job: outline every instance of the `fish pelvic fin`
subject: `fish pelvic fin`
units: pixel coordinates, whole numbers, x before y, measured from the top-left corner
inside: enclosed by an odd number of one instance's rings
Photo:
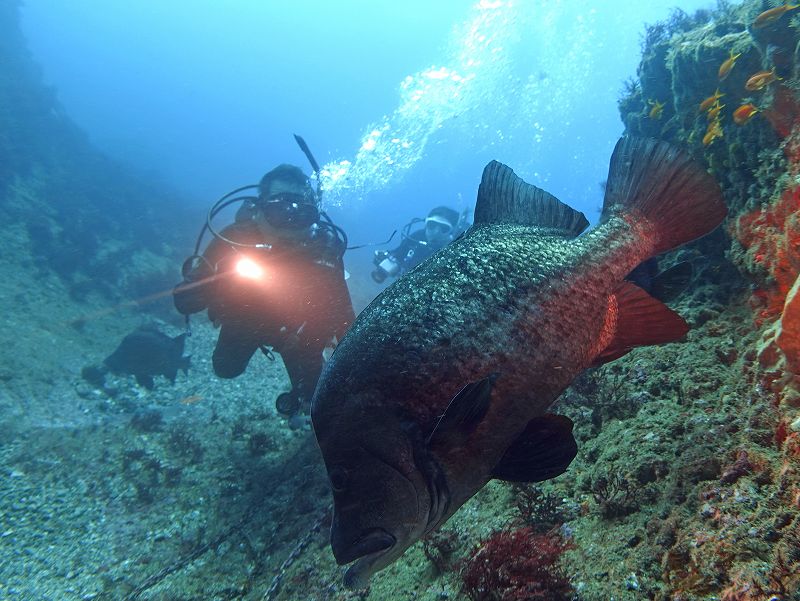
[[[703,166],[684,151],[669,143],[654,139],[626,136],[618,141],[611,158],[609,174],[601,219],[605,220],[614,215],[621,215],[629,221],[637,223],[644,221],[644,234],[652,238],[649,242],[654,246],[653,255],[664,252],[707,234],[721,223],[727,212],[719,185]]]
[[[681,340],[689,330],[689,326],[681,316],[634,284],[624,280],[610,298],[609,311],[616,322],[610,342],[594,358],[593,366],[601,365],[621,357],[637,346],[662,344]]]
[[[137,383],[148,390],[153,390],[154,386],[154,381],[152,376],[145,374],[135,374],[134,376]]]
[[[510,223],[550,229],[566,237],[573,238],[585,230],[589,223],[584,215],[558,200],[555,196],[533,185],[527,183],[514,173],[512,169],[497,161],[492,161],[484,169],[474,212],[474,221],[475,225],[484,224]]]
[[[180,355],[182,355],[185,347],[185,343],[187,335],[185,332],[171,338],[174,344]]]

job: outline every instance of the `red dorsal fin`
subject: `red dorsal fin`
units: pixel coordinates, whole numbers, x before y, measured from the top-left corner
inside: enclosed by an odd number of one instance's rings
[[[616,325],[613,337],[609,343],[595,358],[593,365],[600,365],[616,359],[624,355],[634,347],[652,345],[678,341],[688,332],[689,326],[681,316],[634,284],[625,281],[615,290],[611,305],[616,305],[617,316]]]

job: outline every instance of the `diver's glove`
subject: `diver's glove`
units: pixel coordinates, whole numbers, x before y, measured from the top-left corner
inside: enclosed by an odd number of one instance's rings
[[[208,283],[212,281],[214,274],[214,267],[202,256],[194,255],[184,261],[181,270],[184,280],[173,289],[173,301],[176,308],[182,315],[188,315],[199,312],[208,306]]]
[[[185,260],[182,266],[181,271],[185,283],[195,283],[205,279],[211,278],[214,274],[214,268],[205,257],[198,255],[192,255]]]

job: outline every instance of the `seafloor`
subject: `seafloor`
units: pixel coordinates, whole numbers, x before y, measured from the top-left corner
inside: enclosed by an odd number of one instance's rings
[[[643,349],[580,377],[555,408],[575,421],[580,453],[565,475],[539,485],[514,486],[494,481],[466,504],[445,526],[374,578],[368,591],[346,592],[326,541],[331,509],[328,487],[311,431],[291,428],[275,412],[272,399],[287,385],[280,362],[257,358],[245,376],[229,382],[213,378],[209,360],[216,332],[197,318],[189,344],[193,367],[173,384],[161,377],[151,392],[129,377],[107,376],[103,386],[80,377],[83,367],[99,363],[125,335],[142,323],[155,323],[173,335],[183,326],[159,294],[177,279],[177,266],[192,242],[185,224],[198,222],[170,192],[99,155],[59,109],[53,93],[43,86],[18,29],[14,2],[0,7],[0,289],[4,303],[4,342],[0,350],[0,600],[294,600],[325,599],[418,600],[471,599],[505,601],[528,599],[786,601],[800,599],[800,186],[800,10],[781,11],[779,3],[752,1],[691,15],[680,13],[646,30],[640,68],[620,98],[621,117],[628,133],[658,137],[688,147],[720,180],[730,212],[724,226],[710,236],[661,259],[662,268],[686,259],[694,265],[693,285],[672,304],[693,326],[685,342]],[[351,283],[359,307],[370,297],[366,273],[354,273]],[[745,89],[751,75],[776,69],[761,89]],[[772,8],[776,19],[756,28],[756,16]],[[718,89],[722,96],[701,110],[700,103]],[[737,57],[726,74],[719,70],[730,56]]]

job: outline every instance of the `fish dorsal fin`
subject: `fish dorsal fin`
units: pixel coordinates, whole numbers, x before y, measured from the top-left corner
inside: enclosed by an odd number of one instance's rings
[[[485,167],[479,188],[474,217],[475,224],[509,223],[533,226],[550,229],[566,237],[575,237],[585,230],[589,223],[584,214],[568,206],[549,193],[533,185],[527,183],[515,174],[511,168],[497,161],[492,161]]]
[[[600,365],[616,359],[624,355],[635,347],[679,341],[689,331],[689,326],[681,316],[634,284],[624,281],[614,292],[611,305],[617,313],[616,324],[613,338],[594,360],[593,365]]]
[[[511,482],[538,482],[553,478],[565,472],[577,453],[577,445],[572,434],[573,423],[568,417],[552,414],[546,414],[531,420],[526,426],[525,430],[513,441],[491,473],[492,477]]]
[[[489,408],[492,387],[499,374],[493,373],[482,379],[466,384],[453,398],[437,422],[427,440],[428,444],[440,442],[444,438],[450,439],[454,437],[465,438],[471,433],[484,418]]]

